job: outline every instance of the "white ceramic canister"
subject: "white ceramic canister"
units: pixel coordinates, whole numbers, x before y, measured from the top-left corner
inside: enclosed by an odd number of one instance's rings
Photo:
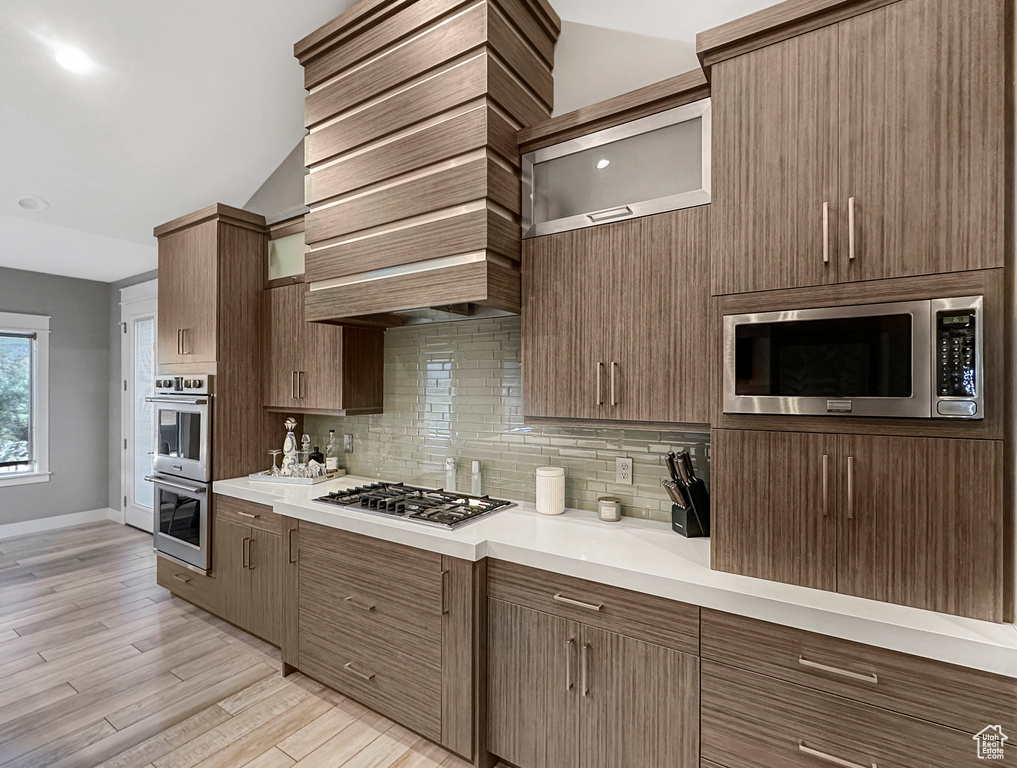
[[[536,469],[536,508],[539,513],[545,515],[561,515],[565,509],[565,469],[558,467],[542,467]]]

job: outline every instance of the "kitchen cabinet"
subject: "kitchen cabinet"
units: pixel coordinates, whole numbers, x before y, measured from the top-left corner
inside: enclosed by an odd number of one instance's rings
[[[284,662],[454,752],[469,758],[479,749],[474,701],[479,663],[475,635],[478,596],[476,590],[482,566],[422,550],[300,521],[285,521],[287,532],[296,524],[296,536],[282,555],[284,561],[296,560],[296,579],[289,575],[284,602],[297,607],[284,610]]]
[[[382,330],[305,322],[304,317],[304,300],[307,288],[303,282],[265,290],[264,313],[268,327],[264,388],[265,406],[271,410],[294,410],[305,413],[324,412],[342,414],[381,413],[383,405],[384,338]]]
[[[175,595],[216,615],[220,615],[222,599],[221,582],[210,574],[199,571],[162,555],[157,555],[157,584]]]
[[[218,616],[275,645],[282,643],[282,588],[284,548],[281,535],[277,518],[269,508],[216,494],[213,533],[213,569],[221,590],[222,598]]]
[[[709,207],[700,207],[526,240],[523,250],[523,379],[524,415],[529,419],[571,419],[702,424],[709,423],[710,357],[713,347],[706,329],[711,311],[707,284]]]
[[[837,583],[837,507],[838,501],[836,460],[838,439],[837,435],[754,431],[714,430],[712,445],[712,568],[818,589],[835,590]]]
[[[519,767],[641,768],[648,765],[670,768],[699,766],[699,659],[684,649],[698,648],[698,610],[676,603],[495,561],[489,567],[488,632],[488,749],[493,755]],[[646,632],[667,632],[681,627],[695,633],[694,641],[685,631],[673,636],[670,647],[643,639]],[[665,603],[673,608],[655,629],[648,614],[665,609]],[[646,611],[629,632],[626,611]],[[534,605],[550,606],[550,612],[534,609]]]
[[[714,295],[1003,267],[1004,218],[1006,109],[1004,3],[1000,0],[900,0],[863,13],[840,12],[813,31],[791,30],[794,21],[759,14],[754,22],[700,34],[699,55],[712,66],[715,153],[712,228]],[[758,41],[779,39],[769,46]]]
[[[159,265],[158,338],[156,355],[158,376],[187,378],[188,373],[214,377],[214,417],[212,421],[212,481],[245,475],[265,468],[267,447],[262,442],[262,293],[267,256],[267,226],[262,216],[217,203],[154,228],[158,241]]]
[[[714,477],[712,566],[717,569],[990,621],[1010,620],[1004,597],[1003,443],[998,441],[850,435],[775,433],[715,429],[713,436]]]

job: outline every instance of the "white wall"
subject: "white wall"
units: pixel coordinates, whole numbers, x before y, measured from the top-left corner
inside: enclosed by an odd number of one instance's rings
[[[556,49],[554,77],[555,85],[555,116],[575,110],[669,78],[700,66],[693,43],[647,36],[565,21]]]

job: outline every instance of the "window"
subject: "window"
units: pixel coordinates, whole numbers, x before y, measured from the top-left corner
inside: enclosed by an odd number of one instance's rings
[[[49,317],[0,312],[0,486],[47,481],[49,477],[48,464],[48,431]]]

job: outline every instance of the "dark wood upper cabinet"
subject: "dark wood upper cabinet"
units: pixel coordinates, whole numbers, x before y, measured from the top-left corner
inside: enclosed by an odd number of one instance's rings
[[[997,621],[1004,621],[1003,443],[998,441],[928,439],[842,435],[837,463],[842,484],[837,589],[843,593],[946,613]]]
[[[721,63],[713,68],[713,198],[711,222],[713,294],[723,294],[828,284],[838,281],[837,223],[837,152],[839,124],[837,92],[830,84],[837,82],[839,36],[836,27],[826,27]]]
[[[383,405],[384,337],[383,330],[304,322],[305,283],[267,289],[264,294],[264,310],[268,331],[266,335],[266,363],[264,373],[264,404],[268,409],[336,413],[380,413]]]
[[[864,13],[847,11],[811,22],[812,32],[775,17],[769,29],[759,20],[700,34],[699,56],[712,65],[714,139],[713,232],[713,294],[725,294],[1000,267],[1003,263],[1004,156],[1006,123],[1004,12],[1002,0],[900,0]],[[778,39],[769,46],[756,41]]]
[[[837,513],[836,435],[754,431],[713,430],[713,512],[711,557],[713,569],[820,589],[835,590],[837,585]]]
[[[527,240],[523,247],[523,371],[524,415],[529,418],[701,424],[709,422],[710,358],[708,266],[709,208],[705,206]]]
[[[715,569],[995,622],[1010,620],[1003,589],[1009,576],[1004,571],[1003,443],[999,441],[725,430],[713,430],[714,479],[712,565]]]

